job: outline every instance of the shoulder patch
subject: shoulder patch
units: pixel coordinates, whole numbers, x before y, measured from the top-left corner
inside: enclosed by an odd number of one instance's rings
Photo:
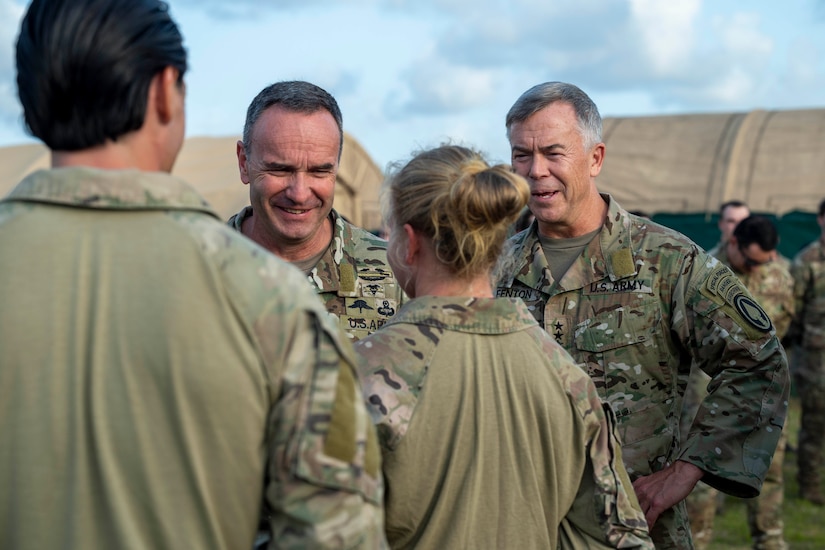
[[[769,317],[756,300],[751,297],[742,283],[727,267],[720,265],[711,272],[701,290],[702,295],[721,306],[723,311],[735,321],[740,327],[744,329],[749,338],[758,338],[764,333],[771,331],[773,326]]]
[[[737,294],[733,299],[733,305],[737,312],[749,323],[754,327],[765,332],[772,330],[772,324],[768,315],[754,299],[744,294]]]

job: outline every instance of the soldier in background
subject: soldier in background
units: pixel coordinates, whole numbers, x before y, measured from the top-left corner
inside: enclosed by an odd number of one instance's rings
[[[260,91],[248,108],[242,140],[237,143],[237,155],[241,181],[250,186],[250,205],[228,220],[229,225],[280,257],[292,263],[306,274],[327,308],[350,338],[356,340],[375,331],[395,315],[403,300],[403,294],[386,260],[386,241],[367,231],[349,223],[333,209],[334,188],[343,146],[342,116],[336,100],[320,87],[304,81],[286,81],[273,84]]]
[[[789,386],[787,361],[767,315],[731,271],[679,233],[628,213],[609,195],[599,193],[595,183],[605,156],[599,111],[585,92],[570,84],[554,82],[538,85],[524,93],[507,113],[506,124],[514,170],[527,179],[531,187],[530,209],[537,218],[530,228],[512,238],[514,268],[498,283],[497,296],[522,296],[537,320],[586,370],[616,414],[625,462],[657,548],[691,548],[690,530],[683,501],[700,478],[734,496],[752,497],[758,494],[784,424]],[[714,378],[713,390],[701,407],[680,448],[679,418],[692,360]]]
[[[234,550],[252,548],[263,500],[273,509],[270,525],[278,547],[381,547],[384,543],[380,457],[356,378],[349,342],[328,317],[301,273],[227,227],[192,187],[169,175],[184,137],[186,50],[166,4],[156,0],[33,0],[23,18],[17,42],[17,84],[27,127],[50,148],[52,168],[31,173],[0,204],[0,470],[0,548],[157,549],[185,548]]]
[[[712,248],[707,252],[711,255],[718,258],[720,253],[724,253],[724,249],[729,241],[736,226],[744,219],[750,215],[750,210],[745,202],[738,200],[732,200],[723,203],[719,209],[718,227],[720,232],[720,241]]]
[[[729,266],[765,310],[774,325],[777,337],[781,339],[786,335],[794,315],[793,281],[787,261],[778,254],[779,235],[773,221],[763,216],[751,215],[737,224],[728,240],[718,250],[717,259]],[[749,528],[754,548],[776,550],[786,548],[783,533],[782,509],[784,494],[783,466],[787,435],[784,428],[759,496],[746,501]],[[696,550],[707,549],[712,539],[714,521],[717,510],[717,490],[700,482],[687,499],[688,512]],[[694,367],[685,399],[682,427],[689,427],[698,406],[707,393],[707,388],[710,378],[700,370]]]
[[[800,362],[794,372],[794,377],[801,404],[801,423],[798,442],[798,478],[801,498],[820,506],[825,505],[821,484],[821,474],[825,459],[823,455],[825,451],[825,200],[819,203],[817,221],[821,229],[820,238],[808,245],[795,256],[792,266],[797,313],[791,331],[790,340],[800,343]]]

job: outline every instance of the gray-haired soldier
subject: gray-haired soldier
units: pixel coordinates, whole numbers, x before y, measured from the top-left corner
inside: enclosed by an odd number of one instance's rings
[[[498,285],[497,296],[521,296],[542,326],[585,368],[617,416],[625,463],[646,516],[656,548],[691,548],[690,533],[683,500],[699,479],[735,496],[757,496],[778,440],[786,412],[789,383],[786,358],[767,315],[731,271],[679,233],[628,213],[609,195],[599,193],[595,182],[605,157],[605,145],[601,140],[601,118],[593,101],[576,86],[555,81],[534,86],[518,99],[505,118],[514,171],[526,178],[531,187],[530,208],[537,220],[526,230],[512,237],[514,268]],[[710,396],[702,403],[684,445],[680,449],[679,416],[692,360],[713,378]]]

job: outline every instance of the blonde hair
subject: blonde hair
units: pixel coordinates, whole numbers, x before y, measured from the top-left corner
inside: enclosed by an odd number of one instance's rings
[[[491,167],[478,152],[462,146],[443,145],[436,148],[418,153],[404,166],[396,169],[385,182],[382,191],[382,205],[385,219],[390,226],[396,228],[408,224],[431,239],[438,259],[458,276],[470,276],[492,269],[500,254],[509,229],[529,200],[530,192],[527,182],[512,171],[509,165],[502,164]]]

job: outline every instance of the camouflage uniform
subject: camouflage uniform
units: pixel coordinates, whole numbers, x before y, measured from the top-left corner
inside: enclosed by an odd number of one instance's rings
[[[626,212],[608,195],[602,195],[609,208],[603,227],[559,282],[553,280],[537,234],[537,224],[512,238],[515,270],[499,284],[497,296],[523,297],[535,318],[588,371],[602,397],[615,411],[627,469],[632,479],[654,473],[677,459],[692,463],[704,471],[703,481],[737,497],[757,496],[784,424],[789,387],[786,357],[767,316],[731,272],[681,234]],[[714,378],[709,396],[700,406],[695,420],[680,449],[679,418],[692,360]],[[690,530],[683,502],[660,516],[651,533],[658,548],[692,548]]]
[[[357,381],[350,344],[330,321],[301,273],[226,227],[192,188],[168,174],[72,168],[39,171],[23,180],[0,205],[0,365],[0,527],[0,548],[170,548],[251,549],[263,500],[273,510],[271,527],[279,547],[352,546],[371,548],[384,545],[380,453]]]
[[[784,497],[784,482],[782,469],[787,438],[787,433],[783,430],[769,470],[765,477],[761,493],[757,498],[747,500],[748,522],[754,549],[786,549],[783,535],[782,508]],[[794,314],[793,279],[789,271],[790,265],[785,258],[780,257],[775,261],[758,267],[746,273],[734,273],[759,302],[773,322],[778,338],[783,338],[787,332]],[[718,490],[700,482],[686,500],[695,546],[698,550],[708,549],[712,536]],[[688,428],[702,399],[707,395],[706,387],[710,380],[704,372],[694,367],[685,398],[682,426]],[[732,269],[724,247],[717,247],[716,258]]]
[[[384,454],[384,470],[387,487],[386,518],[388,540],[394,548],[653,548],[644,519],[623,464],[611,412],[603,406],[591,381],[533,319],[521,300],[422,296],[409,302],[381,331],[356,343],[361,379]]]
[[[794,291],[797,307],[797,315],[792,333],[798,337],[801,345],[800,354],[801,361],[795,374],[795,380],[801,403],[801,423],[798,442],[798,477],[803,497],[821,501],[821,471],[823,467],[823,453],[825,445],[825,237],[805,247],[794,259],[792,269],[795,282]]]
[[[404,295],[389,266],[386,256],[387,241],[345,221],[334,209],[331,214],[334,230],[333,238],[328,248],[308,277],[310,282],[316,289],[330,314],[334,316],[341,328],[351,339],[356,340],[374,332],[395,315],[404,300]],[[240,231],[243,220],[252,214],[252,207],[248,206],[228,220],[229,226]]]

